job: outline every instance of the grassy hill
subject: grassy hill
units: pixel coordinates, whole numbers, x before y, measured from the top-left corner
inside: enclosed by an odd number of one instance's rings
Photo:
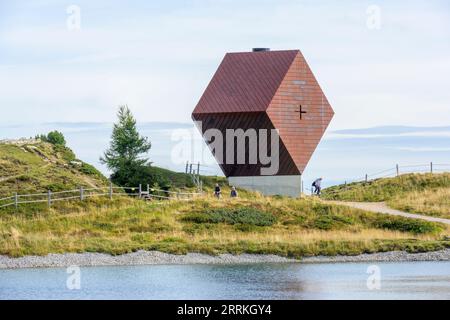
[[[211,254],[226,253],[248,253],[271,254],[300,258],[304,256],[319,255],[353,254],[397,250],[406,250],[412,252],[437,250],[450,247],[448,226],[430,222],[394,216],[382,215],[325,203],[315,198],[301,199],[262,196],[248,193],[237,199],[226,198],[218,200],[208,195],[189,201],[173,200],[146,202],[128,197],[116,198],[111,201],[106,198],[93,198],[87,201],[60,202],[49,208],[44,205],[31,213],[23,208],[17,212],[10,210],[0,210],[0,254],[12,256],[72,252],[99,252],[119,254],[141,250],[157,250],[170,253],[198,252]]]
[[[370,202],[379,201],[386,201],[391,207],[409,212],[429,215],[450,218],[450,173],[432,174],[407,174],[392,178],[384,178],[366,182],[358,182],[345,185],[339,185],[324,189],[323,194],[324,199],[348,201]]]
[[[450,247],[448,226],[431,222],[377,214],[326,203],[314,198],[296,199],[281,197],[265,197],[257,193],[241,191],[238,199],[223,198],[219,200],[214,198],[211,191],[216,181],[225,186],[225,179],[220,177],[203,177],[206,193],[191,201],[169,200],[147,202],[125,196],[118,196],[111,200],[106,197],[91,198],[82,202],[78,200],[55,202],[50,209],[46,204],[20,205],[18,209],[10,207],[0,209],[0,253],[11,256],[71,252],[101,252],[118,254],[140,250],[156,250],[173,253],[199,252],[212,254],[223,253],[267,253],[293,257],[316,255],[353,254],[394,250],[427,251]],[[78,160],[70,149],[42,142],[26,142],[17,144],[0,144],[0,194],[8,195],[15,191],[26,192],[37,192],[49,189],[55,191],[64,190],[81,186],[105,186],[109,181],[93,167]],[[170,181],[172,189],[194,188],[189,176],[156,167],[151,167],[152,172]],[[224,187],[224,196],[229,191]],[[443,187],[440,181],[436,187]]]
[[[26,140],[24,141],[9,143],[0,143],[0,196],[8,196],[15,192],[22,193],[41,192],[47,190],[58,191],[77,188],[81,186],[88,187],[99,187],[108,185],[108,180],[94,167],[77,159],[75,155],[69,148],[39,141]]]
[[[104,187],[109,185],[108,179],[94,167],[76,158],[75,154],[69,148],[37,140],[23,140],[18,142],[8,143],[0,143],[0,197],[9,196],[16,192],[23,194],[28,193],[42,192],[48,190],[55,192],[77,188],[81,186],[89,188],[96,187]],[[195,189],[195,185],[189,175],[154,166],[148,169],[154,175],[167,182],[170,187],[175,190],[190,189]],[[225,177],[200,176],[206,190],[212,189],[216,182],[225,185]]]
[[[195,186],[190,175],[184,173],[172,171],[167,169],[154,166],[151,166],[149,171],[153,175],[159,176],[163,180],[167,180],[173,189],[193,189]],[[227,183],[225,177],[217,176],[207,176],[201,175],[200,179],[203,181],[204,188],[211,191],[217,182],[224,187]]]

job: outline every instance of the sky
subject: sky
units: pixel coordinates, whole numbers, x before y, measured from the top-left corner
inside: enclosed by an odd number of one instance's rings
[[[140,122],[166,121],[187,123],[191,121],[191,113],[226,52],[249,51],[254,47],[268,47],[272,49],[301,49],[336,113],[329,129],[334,130],[388,125],[441,126],[450,124],[450,4],[446,1],[309,1],[268,0],[248,1],[209,0],[173,1],[54,1],[50,0],[20,1],[0,1],[0,124],[28,124],[50,122],[113,122],[118,105],[127,103]]]

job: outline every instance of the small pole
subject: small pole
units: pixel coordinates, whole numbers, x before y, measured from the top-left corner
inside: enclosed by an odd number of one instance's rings
[[[188,171],[189,163],[187,160],[186,165],[185,172],[187,175]]]
[[[301,194],[304,194],[304,182],[305,181],[301,180]]]
[[[433,162],[430,162],[430,171],[432,175],[433,172]]]
[[[51,207],[51,203],[52,203],[51,197],[52,193],[51,190],[48,190],[48,207]]]
[[[18,198],[19,200],[18,193],[15,193],[14,198],[15,204],[15,208],[18,209],[18,205],[19,203]]]
[[[150,186],[151,185],[147,184],[147,193],[150,194]]]
[[[366,174],[365,177],[365,181],[367,184],[368,180],[368,174]]]
[[[396,173],[398,177],[399,175],[399,166],[400,165],[396,164]]]
[[[139,198],[141,198],[142,194],[142,184],[139,184]]]
[[[83,201],[84,199],[84,190],[82,186],[80,186],[80,200]]]
[[[344,184],[345,190],[347,190],[347,182],[346,180]]]
[[[192,174],[192,164],[190,164],[189,167],[189,173]]]
[[[109,197],[111,201],[113,198],[113,186],[112,181],[110,181],[109,188]]]
[[[199,179],[200,177],[200,162],[198,162],[197,167],[197,173]]]

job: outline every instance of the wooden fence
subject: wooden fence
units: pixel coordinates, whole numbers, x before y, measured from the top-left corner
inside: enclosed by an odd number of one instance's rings
[[[382,178],[395,177],[399,176],[403,174],[416,173],[439,173],[450,172],[450,164],[436,163],[431,162],[427,164],[407,165],[401,165],[397,164],[392,167],[375,173],[369,174],[355,178],[342,180],[342,185],[346,186],[347,184],[357,182],[367,182]],[[309,188],[304,186],[302,180],[302,193],[306,190],[312,193],[314,191]]]
[[[147,200],[156,199],[164,199],[168,200],[172,199],[183,200],[190,200],[202,194],[201,192],[196,193],[180,192],[171,191],[151,188],[148,184],[144,190],[141,184],[137,187],[115,187],[111,184],[109,187],[95,188],[87,188],[81,187],[76,189],[54,192],[49,190],[44,193],[35,193],[23,194],[15,193],[14,195],[0,199],[0,208],[3,208],[13,206],[17,208],[22,204],[46,203],[50,208],[53,202],[75,200],[83,201],[92,197],[108,197],[111,201],[114,196],[133,196]]]

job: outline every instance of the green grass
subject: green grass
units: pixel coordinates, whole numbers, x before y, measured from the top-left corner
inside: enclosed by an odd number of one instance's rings
[[[345,185],[334,186],[323,190],[322,198],[328,200],[371,202],[385,201],[390,207],[408,212],[446,218],[450,219],[450,173],[444,173],[440,174],[407,174],[392,178],[384,178],[366,182],[358,182]]]
[[[439,188],[426,190],[408,192],[400,195],[395,196],[388,201],[389,206],[401,210],[414,213],[425,214],[432,216],[450,219],[450,187]]]
[[[77,159],[71,149],[61,146],[57,146],[43,142],[30,145],[22,145],[0,144],[0,198],[11,195],[15,192],[23,194],[41,192],[48,190],[59,191],[77,188],[81,186],[88,187],[99,187],[108,185],[108,180],[97,170],[92,166],[83,162],[81,166],[70,162]]]
[[[322,198],[332,200],[369,202],[382,201],[387,201],[397,196],[403,195],[409,192],[413,192],[436,189],[444,187],[450,188],[450,173],[443,173],[441,174],[405,174],[398,177],[377,179],[369,182],[357,182],[344,185],[339,185],[327,188],[323,190]]]
[[[108,179],[93,166],[77,159],[75,154],[69,148],[44,142],[40,142],[32,144],[17,145],[9,144],[0,144],[0,198],[11,196],[16,192],[20,194],[39,193],[49,190],[54,192],[80,188],[104,187],[109,185]],[[189,174],[176,172],[158,167],[152,166],[147,169],[154,175],[159,177],[161,181],[167,181],[171,190],[179,190],[194,191],[196,188]],[[201,176],[205,190],[210,191],[217,182],[224,186],[226,182],[224,177]]]
[[[75,201],[55,204],[52,208],[37,205],[32,211],[24,207],[17,212],[0,210],[0,254],[12,256],[72,252],[101,252],[113,254],[121,254],[138,250],[157,250],[170,253],[200,252],[210,254],[227,253],[263,253],[294,257],[314,255],[354,254],[392,250],[425,251],[442,249],[450,246],[450,241],[444,237],[449,234],[447,228],[440,224],[392,216],[380,215],[340,206],[326,204],[313,199],[268,198],[255,195],[247,198],[218,200],[208,197],[190,201],[165,201],[148,203],[126,197],[111,201],[104,198],[93,199],[83,202]]]
[[[195,186],[190,175],[183,173],[179,172],[175,172],[167,169],[154,166],[150,166],[149,170],[152,174],[160,177],[164,180],[170,181],[171,188],[177,189],[194,188]],[[216,183],[226,184],[226,180],[224,177],[216,176],[205,176],[201,175],[201,179],[205,188],[213,188]]]
[[[18,209],[11,207],[0,209],[0,254],[16,256],[71,252],[100,252],[119,254],[140,250],[158,250],[171,253],[199,252],[211,254],[226,253],[265,253],[293,257],[316,255],[354,254],[394,250],[407,250],[412,252],[436,250],[450,246],[448,228],[443,225],[424,221],[371,213],[342,206],[328,204],[316,199],[295,199],[284,197],[265,197],[257,193],[239,190],[239,199],[231,199],[226,196],[229,190],[223,177],[203,177],[205,196],[191,201],[167,201],[145,202],[127,197],[115,198],[111,201],[105,197],[94,198],[84,201],[55,202],[50,209],[46,204],[20,205]],[[107,186],[108,180],[92,166],[84,163],[80,166],[70,162],[76,158],[70,149],[45,143],[33,145],[12,145],[0,144],[0,196],[9,196],[14,192],[29,193],[75,189],[81,186]],[[375,182],[370,185],[350,185],[352,191],[336,189],[342,198],[353,198],[362,192],[361,201],[368,199],[387,199],[393,193],[400,195],[408,190],[417,190],[417,184],[425,191],[431,186],[441,188],[448,185],[448,175],[429,177],[425,175],[400,178],[392,183]],[[172,189],[195,190],[189,175],[152,166],[154,173],[170,181]],[[215,183],[221,184],[224,197],[221,201],[214,198],[212,192]]]

